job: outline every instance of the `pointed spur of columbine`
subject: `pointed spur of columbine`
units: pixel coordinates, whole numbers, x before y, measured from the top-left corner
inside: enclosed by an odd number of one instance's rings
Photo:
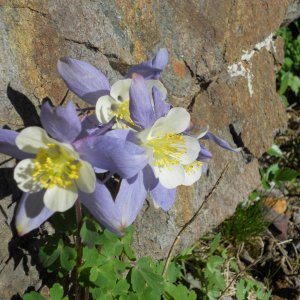
[[[208,132],[208,127],[204,129],[201,129],[195,131],[197,132],[192,132],[193,128],[188,130],[187,134],[194,137],[199,140],[200,146],[201,146],[201,150],[199,153],[197,160],[204,163],[208,161],[213,157],[212,153],[208,150],[202,145],[201,140],[211,140],[215,143],[220,147],[226,150],[233,152],[239,152],[243,149],[241,148],[236,148],[231,146],[228,142],[209,131]]]

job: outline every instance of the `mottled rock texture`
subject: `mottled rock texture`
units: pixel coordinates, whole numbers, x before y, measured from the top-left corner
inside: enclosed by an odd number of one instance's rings
[[[112,83],[121,77],[131,65],[138,63],[151,56],[161,47],[167,47],[170,54],[170,61],[162,79],[169,93],[169,99],[173,104],[185,107],[192,113],[194,123],[203,126],[209,124],[211,131],[226,139],[233,145],[245,147],[241,153],[235,154],[223,151],[212,144],[205,144],[215,155],[202,179],[192,187],[179,188],[176,204],[168,214],[146,204],[136,223],[135,247],[140,255],[150,255],[157,258],[165,257],[175,236],[180,229],[193,215],[218,178],[227,163],[229,168],[209,201],[195,221],[184,234],[177,246],[177,251],[190,244],[202,234],[233,213],[237,204],[244,199],[260,183],[257,160],[269,147],[276,132],[285,127],[286,121],[285,111],[276,93],[275,74],[282,61],[282,41],[274,35],[284,19],[290,1],[284,0],[261,1],[231,0],[218,1],[210,0],[134,0],[0,0],[0,125],[16,129],[39,123],[37,113],[44,98],[49,98],[57,105],[65,96],[67,89],[56,72],[56,62],[62,55],[88,61],[100,69],[108,76]],[[38,274],[30,268],[29,272],[21,266],[33,264],[30,254],[35,252],[33,248],[13,238],[8,224],[12,218],[14,206],[10,206],[10,195],[17,190],[9,179],[14,160],[2,165],[1,180],[1,212],[0,299],[7,299],[17,293],[22,293],[28,285],[38,285]],[[25,248],[26,255],[18,258],[15,254]],[[67,99],[74,99],[81,105],[81,101],[69,92]],[[8,158],[3,156],[1,162]]]

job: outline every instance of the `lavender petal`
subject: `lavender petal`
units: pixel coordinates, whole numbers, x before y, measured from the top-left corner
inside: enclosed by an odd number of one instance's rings
[[[73,142],[78,135],[81,131],[81,123],[77,115],[76,108],[73,102],[69,101],[65,107],[59,106],[55,109],[52,108],[48,102],[47,102],[42,105],[40,117],[42,125],[49,135],[50,134],[54,138],[62,142],[69,143]]]
[[[150,191],[150,194],[154,201],[156,205],[157,205],[163,209],[164,211],[168,211],[173,206],[176,196],[176,189],[167,189],[164,187],[159,183],[158,183],[155,188]]]
[[[207,132],[202,138],[202,139],[206,139],[214,141],[216,144],[225,149],[230,151],[237,152],[241,151],[241,148],[234,148],[230,146],[228,142],[224,140],[210,132]]]
[[[110,85],[105,75],[98,70],[93,66],[86,62],[74,59],[67,57],[59,59],[57,66],[58,71],[65,83],[72,92],[90,104],[95,105],[100,96],[108,95],[110,90]]]
[[[15,224],[17,232],[21,236],[39,227],[40,225],[55,213],[49,209],[45,206],[43,202],[43,197],[46,190],[42,190],[36,193],[23,193],[21,198],[17,207],[15,218]]]
[[[130,96],[130,107],[129,105],[131,119],[139,126],[143,128],[147,128],[153,124],[155,120],[154,112],[152,107],[145,80],[141,75],[135,74],[133,77],[131,85],[129,92]]]
[[[12,130],[6,129],[0,129],[0,153],[2,153],[13,157],[20,160],[22,159],[29,158],[33,157],[33,155],[22,151],[16,146],[15,141],[16,138],[18,134],[18,132]]]

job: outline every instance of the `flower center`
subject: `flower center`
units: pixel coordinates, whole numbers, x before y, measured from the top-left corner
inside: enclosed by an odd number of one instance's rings
[[[127,123],[133,125],[134,125],[134,122],[131,120],[129,106],[129,100],[126,100],[117,105],[115,105],[112,107],[113,113],[117,120],[121,121],[123,120]],[[127,125],[123,123],[121,126],[123,128],[128,128],[128,126]]]
[[[79,177],[78,173],[81,166],[81,162],[73,157],[62,147],[58,145],[54,144],[47,144],[48,148],[43,148],[39,150],[34,161],[34,168],[32,176],[33,181],[39,181],[41,185],[46,188],[56,186],[67,188],[71,186],[73,180]]]
[[[163,136],[159,136],[151,139],[145,144],[145,146],[153,149],[154,166],[161,167],[166,167],[172,165],[180,164],[181,158],[186,152],[186,143],[184,138],[181,134],[177,134],[168,133]]]

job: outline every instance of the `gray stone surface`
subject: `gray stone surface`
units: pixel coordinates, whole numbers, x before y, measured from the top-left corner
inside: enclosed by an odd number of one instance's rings
[[[193,0],[189,1],[127,0],[0,0],[0,125],[16,129],[38,123],[37,114],[43,99],[47,96],[57,105],[68,91],[56,72],[56,63],[59,57],[68,56],[88,61],[103,71],[112,83],[121,77],[131,65],[138,63],[151,56],[161,47],[167,47],[170,54],[170,61],[162,79],[169,93],[169,99],[173,104],[185,107],[191,111],[194,124],[203,125],[209,124],[212,131],[229,141],[232,145],[243,146],[245,150],[238,154],[226,152],[211,144],[205,144],[214,153],[214,159],[208,164],[208,172],[191,188],[182,187],[178,189],[178,197],[173,209],[167,214],[146,204],[136,223],[135,247],[140,255],[150,255],[157,258],[165,257],[177,232],[193,215],[214,184],[227,163],[229,168],[217,189],[201,214],[180,239],[176,251],[192,243],[202,234],[233,213],[237,204],[259,185],[257,159],[271,144],[275,133],[286,126],[285,111],[276,93],[275,72],[280,66],[283,54],[281,40],[274,36],[286,14],[289,1],[282,0],[264,1],[233,1]],[[0,299],[7,299],[18,292],[21,293],[29,285],[36,286],[38,277],[36,271],[30,269],[28,276],[13,267],[14,260],[9,260],[8,244],[12,236],[7,223],[8,215],[1,217],[2,241],[0,257],[4,263],[0,277]],[[14,208],[6,209],[11,200],[7,198],[0,200],[1,207],[11,215]],[[67,99],[75,99],[81,105],[80,100],[70,93]],[[8,278],[14,278],[13,284]]]

